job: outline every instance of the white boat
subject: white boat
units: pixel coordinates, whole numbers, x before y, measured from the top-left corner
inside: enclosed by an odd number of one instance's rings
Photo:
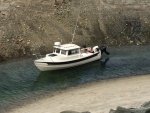
[[[96,46],[92,48],[88,47],[89,48],[82,48],[79,46],[75,44],[62,44],[62,46],[60,42],[55,42],[54,46],[53,47],[53,53],[46,54],[46,56],[42,58],[35,60],[34,63],[37,68],[42,71],[46,71],[55,70],[63,69],[72,67],[77,66],[91,62],[98,60],[101,58],[101,55],[104,51],[106,54],[110,54],[106,51],[106,48],[104,47],[101,49],[100,50],[98,46]]]

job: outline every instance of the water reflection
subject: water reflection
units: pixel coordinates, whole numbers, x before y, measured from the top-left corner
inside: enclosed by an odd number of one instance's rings
[[[93,75],[93,73],[99,73],[99,71],[104,71],[106,67],[106,63],[110,60],[109,59],[108,57],[107,59],[95,61],[96,62],[89,63],[84,65],[71,68],[60,70],[53,71],[41,72],[37,78],[36,79],[33,86],[34,90],[45,88],[49,89],[53,90],[51,89],[65,88],[71,86],[75,86],[83,83],[87,81],[84,79],[90,80]]]

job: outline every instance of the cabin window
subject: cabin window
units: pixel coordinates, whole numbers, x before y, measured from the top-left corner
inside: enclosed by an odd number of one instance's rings
[[[61,54],[66,55],[66,50],[61,50]]]
[[[79,49],[73,49],[75,50],[70,50],[68,51],[68,55],[78,54],[79,53]]]
[[[60,49],[56,48],[55,51],[56,53],[60,53]]]

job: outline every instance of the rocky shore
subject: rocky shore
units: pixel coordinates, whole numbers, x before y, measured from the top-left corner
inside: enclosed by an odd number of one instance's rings
[[[108,113],[150,113],[150,102],[148,102],[144,103],[140,108],[124,108],[119,106],[119,108],[118,106],[116,110],[110,110],[110,112]]]
[[[81,45],[84,43],[89,44],[92,46],[96,44],[97,45],[118,46],[129,45],[137,45],[150,44],[150,38],[149,40],[150,32],[150,14],[149,12],[150,8],[150,4],[149,0],[138,1],[130,0],[115,0],[117,1],[109,0],[72,0],[53,0],[49,1],[45,0],[1,0],[0,3],[0,61],[3,61],[7,59],[12,58],[31,56],[36,53],[44,54],[48,52],[52,51],[52,46],[55,41],[59,41],[63,43],[67,43],[71,42],[75,26],[77,21],[77,28],[75,34],[74,43]]]
[[[111,109],[109,113],[150,113],[150,102],[146,102],[142,105],[140,106],[142,107],[136,108],[126,108],[118,106],[116,109],[116,110]],[[59,113],[92,113],[88,111],[84,112],[68,111],[63,111]]]

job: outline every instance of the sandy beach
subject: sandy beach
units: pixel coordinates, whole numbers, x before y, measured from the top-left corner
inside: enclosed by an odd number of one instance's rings
[[[56,92],[55,91],[54,96],[50,96],[42,99],[37,100],[34,102],[18,108],[13,109],[8,113],[60,113],[61,111],[70,110],[81,112],[82,111],[88,111],[92,113],[109,113],[110,109],[114,109],[118,106],[127,107],[127,108],[132,107],[139,107],[145,102],[149,101],[150,99],[150,75],[141,75],[139,76],[135,76],[123,78],[119,78],[90,83],[78,86],[79,87],[70,88],[66,90],[60,92]]]

